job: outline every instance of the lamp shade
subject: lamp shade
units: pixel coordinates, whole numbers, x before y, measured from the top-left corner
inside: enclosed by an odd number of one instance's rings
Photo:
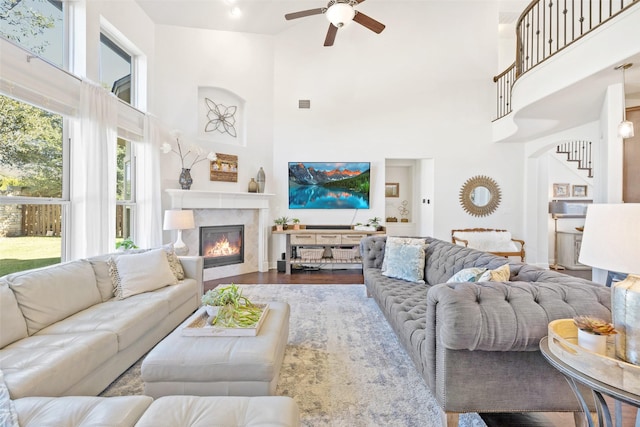
[[[640,203],[628,204],[592,204],[588,206],[579,258],[580,263],[600,269],[636,275],[640,274]]]
[[[554,200],[549,202],[549,213],[554,214],[558,214],[565,213],[565,204],[560,201]]]
[[[633,122],[627,120],[623,120],[618,126],[618,133],[621,138],[626,139],[634,137],[634,126]]]
[[[165,230],[178,230],[191,229],[195,228],[195,224],[193,212],[192,210],[166,210],[165,212],[163,228]]]
[[[327,18],[334,26],[339,28],[348,25],[353,19],[355,15],[355,10],[350,4],[346,3],[335,3],[328,8],[325,14]]]

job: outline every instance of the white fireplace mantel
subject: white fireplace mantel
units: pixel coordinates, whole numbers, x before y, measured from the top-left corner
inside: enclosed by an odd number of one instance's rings
[[[224,192],[197,190],[165,189],[171,199],[171,207],[176,208],[199,209],[269,209],[269,200],[275,194],[259,193]]]
[[[259,217],[258,256],[258,270],[265,273],[269,268],[268,256],[269,226],[269,205],[270,199],[275,194],[259,193],[224,192],[197,190],[165,189],[171,200],[170,206],[174,209],[254,209],[259,211],[258,219]]]

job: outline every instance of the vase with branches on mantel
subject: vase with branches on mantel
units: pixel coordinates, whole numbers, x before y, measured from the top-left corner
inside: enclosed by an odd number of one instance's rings
[[[163,153],[166,154],[170,152],[176,153],[181,158],[181,171],[178,182],[183,190],[190,190],[193,180],[190,172],[194,165],[205,160],[216,161],[217,157],[216,153],[212,152],[205,154],[205,150],[201,147],[196,145],[191,145],[187,148],[183,147],[180,141],[181,133],[178,129],[171,132],[171,136],[176,142],[176,148],[166,141],[160,148]]]

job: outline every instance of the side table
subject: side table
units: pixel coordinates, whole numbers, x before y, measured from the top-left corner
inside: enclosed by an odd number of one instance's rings
[[[553,367],[563,374],[574,392],[585,414],[589,427],[595,427],[585,399],[577,385],[577,382],[591,389],[595,401],[598,418],[598,427],[613,427],[612,418],[607,403],[604,399],[603,394],[616,400],[616,427],[621,427],[621,408],[619,402],[623,402],[640,409],[640,396],[612,386],[599,381],[579,371],[565,363],[551,352],[548,345],[548,338],[544,337],[540,343],[540,349],[543,356]],[[640,427],[640,412],[636,418],[635,427]]]

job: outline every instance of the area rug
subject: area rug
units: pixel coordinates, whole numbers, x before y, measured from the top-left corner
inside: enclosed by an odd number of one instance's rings
[[[242,285],[243,292],[252,302],[287,301],[291,307],[289,338],[276,394],[293,397],[299,406],[302,426],[332,426],[339,427],[372,426],[427,427],[440,425],[440,412],[434,398],[373,299],[367,298],[364,285]],[[114,382],[102,395],[107,396],[143,394],[140,372],[140,360]],[[465,414],[460,416],[460,427],[481,427],[486,426],[478,414]]]

